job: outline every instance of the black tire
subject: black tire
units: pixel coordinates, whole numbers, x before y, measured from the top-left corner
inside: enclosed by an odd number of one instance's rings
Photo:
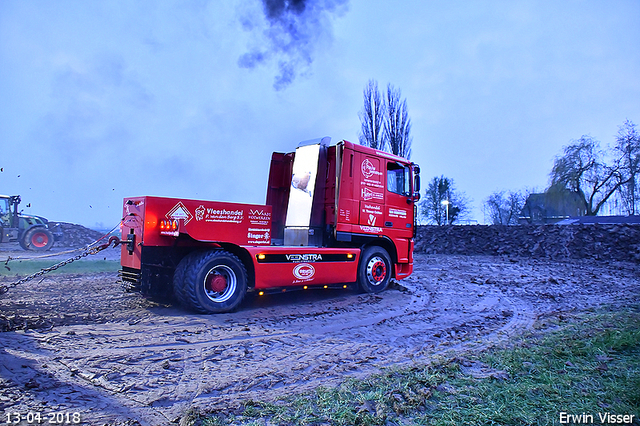
[[[221,249],[207,252],[195,253],[193,257],[186,261],[184,268],[183,286],[181,290],[183,299],[181,303],[186,307],[200,313],[220,313],[232,311],[242,302],[247,290],[247,272],[245,267],[238,257]]]
[[[25,250],[40,251],[46,251],[51,249],[54,243],[54,236],[48,228],[38,226],[30,229],[24,234],[20,244]]]
[[[28,246],[26,243],[26,239],[23,237],[26,237],[26,232],[21,235],[19,233],[18,237],[18,241],[20,246],[23,250],[29,250]]]
[[[186,298],[185,287],[185,283],[184,279],[187,272],[194,258],[198,256],[199,252],[192,252],[185,256],[179,263],[174,273],[173,278],[173,293],[176,299],[180,304],[184,306],[188,306]]]
[[[377,246],[369,246],[363,250],[358,267],[358,283],[360,288],[365,292],[374,294],[382,292],[388,287],[392,273],[390,256],[384,248]]]

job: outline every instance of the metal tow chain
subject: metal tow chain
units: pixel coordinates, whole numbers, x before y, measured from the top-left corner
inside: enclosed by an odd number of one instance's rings
[[[105,249],[110,247],[112,243],[114,248],[118,246],[122,241],[116,236],[111,236],[108,241],[108,242],[98,246],[87,248],[84,252],[73,257],[46,268],[44,268],[39,271],[7,285],[0,286],[0,295],[3,295],[13,288],[17,286],[60,268],[90,255],[94,255]]]

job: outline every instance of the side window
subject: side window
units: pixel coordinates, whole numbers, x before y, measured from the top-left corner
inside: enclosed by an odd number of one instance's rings
[[[396,163],[388,163],[387,168],[387,190],[394,193],[402,195],[406,195],[410,193],[409,182],[409,172],[408,168],[400,164]]]
[[[10,205],[8,199],[4,199],[6,200],[0,199],[0,226],[9,226],[9,221],[10,217],[9,212]],[[2,235],[0,235],[0,240],[2,239]]]

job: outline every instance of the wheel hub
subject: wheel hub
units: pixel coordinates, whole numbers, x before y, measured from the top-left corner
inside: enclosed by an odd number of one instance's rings
[[[216,265],[209,270],[204,280],[204,288],[206,296],[212,301],[216,303],[223,303],[232,298],[237,288],[238,283],[236,275],[232,268],[227,265]]]
[[[227,280],[223,275],[217,274],[212,276],[211,276],[206,285],[207,290],[212,291],[218,293],[223,293],[227,286]]]
[[[374,284],[378,284],[384,280],[386,276],[386,264],[382,259],[378,258],[374,258],[370,260],[370,261],[367,267],[368,277],[369,275],[370,281]]]

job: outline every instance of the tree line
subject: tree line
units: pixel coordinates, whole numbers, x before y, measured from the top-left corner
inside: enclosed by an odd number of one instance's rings
[[[627,119],[619,128],[613,145],[604,149],[600,148],[601,142],[586,134],[564,147],[561,154],[555,157],[552,169],[549,175],[550,183],[544,194],[558,198],[570,196],[581,204],[581,212],[588,216],[597,216],[609,202],[622,214],[633,215],[640,213],[640,135],[636,125]],[[392,153],[410,160],[411,154],[411,122],[406,99],[402,99],[400,90],[389,83],[383,93],[379,90],[377,80],[368,81],[363,91],[364,107],[358,114],[361,122],[359,137],[360,144]],[[471,202],[464,193],[457,189],[453,179],[443,175],[432,178],[426,186],[425,196],[419,203],[419,214],[423,222],[439,225],[456,223],[468,216]],[[483,201],[483,208],[490,223],[509,225],[517,224],[527,199],[536,190],[524,189],[513,191],[495,191]]]
[[[617,213],[624,215],[635,215],[640,213],[640,134],[635,123],[627,119],[618,129],[613,145],[601,149],[601,142],[589,135],[585,135],[572,141],[562,149],[562,153],[555,157],[549,177],[550,182],[544,193],[549,199],[572,198],[579,204],[582,214],[586,216],[596,216],[604,211],[606,206]],[[519,216],[529,195],[535,191],[529,190],[518,191],[496,191],[483,202],[491,224],[517,225]]]

